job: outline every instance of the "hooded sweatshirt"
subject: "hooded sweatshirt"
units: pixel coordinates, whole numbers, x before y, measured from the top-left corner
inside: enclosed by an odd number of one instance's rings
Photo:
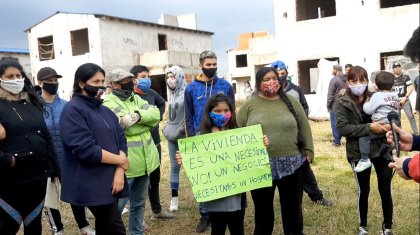
[[[186,128],[186,136],[195,136],[199,129],[204,108],[208,99],[212,96],[220,93],[225,95],[229,98],[232,103],[233,107],[235,107],[235,99],[233,90],[231,84],[227,82],[227,81],[216,76],[212,79],[208,81],[203,81],[203,74],[199,74],[193,82],[187,85],[184,95],[185,102]]]
[[[184,73],[182,69],[178,66],[170,67],[168,72],[174,74],[176,81],[176,86],[174,90],[171,90],[167,84],[168,89],[171,93],[170,94],[170,98],[168,104],[169,116],[167,124],[163,127],[163,133],[166,139],[172,141],[177,141],[177,139],[185,137],[185,131],[184,127],[185,123],[184,104],[184,94],[187,83],[186,82]]]

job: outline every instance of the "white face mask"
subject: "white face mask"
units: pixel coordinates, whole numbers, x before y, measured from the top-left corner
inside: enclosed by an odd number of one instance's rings
[[[363,94],[365,91],[367,87],[367,84],[362,84],[358,83],[358,84],[351,86],[350,84],[349,87],[351,91],[355,96],[359,96]]]
[[[24,84],[24,78],[20,79],[8,80],[4,80],[0,78],[0,87],[5,90],[13,94],[18,94],[23,90]]]

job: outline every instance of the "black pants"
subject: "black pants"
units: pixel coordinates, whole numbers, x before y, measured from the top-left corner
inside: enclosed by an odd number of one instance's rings
[[[284,177],[279,180],[273,180],[273,186],[250,191],[252,196],[255,208],[255,224],[254,235],[272,235],[274,224],[274,208],[273,203],[275,188],[277,187],[279,191],[281,210],[284,235],[301,235],[303,231],[302,199],[303,193],[303,178],[307,167],[306,162],[292,174]]]
[[[384,219],[383,223],[385,228],[392,229],[393,211],[393,204],[391,192],[391,188],[392,170],[388,166],[388,161],[382,157],[372,158],[371,160],[375,169],[377,177],[378,184],[378,188],[381,198],[383,215]],[[369,168],[359,173],[355,173],[356,182],[358,186],[358,193],[357,197],[358,203],[358,210],[360,221],[360,226],[367,226],[368,202],[369,195],[370,191],[370,183],[371,169],[373,168]],[[352,163],[353,170],[356,164],[357,163]]]
[[[110,205],[94,206],[88,206],[89,210],[91,211],[95,218],[95,225],[96,235],[125,235],[126,231],[122,220],[121,215],[118,210],[118,203],[116,202]]]
[[[226,227],[228,227],[231,235],[244,235],[244,219],[245,211],[244,209],[232,212],[209,212],[209,214],[211,222],[211,235],[225,235]]]
[[[304,175],[304,183],[303,188],[304,192],[308,194],[308,195],[312,201],[317,201],[322,199],[323,198],[323,194],[319,188],[314,174],[310,166],[310,164],[306,164],[303,166],[307,168]]]
[[[41,235],[42,233],[41,217],[42,213],[43,202],[46,192],[47,179],[43,180],[17,185],[11,185],[6,188],[8,190],[2,189],[0,195],[0,235],[15,235],[18,231],[21,224],[23,221],[24,227],[24,235]],[[3,208],[7,208],[14,212],[15,218]]]
[[[61,215],[59,210],[51,208],[45,208],[44,211],[48,221],[53,231],[58,232],[56,231],[61,231],[64,227],[62,222],[61,219]],[[71,205],[71,207],[74,217],[75,220],[78,225],[79,229],[80,229],[89,225],[89,223],[86,218],[86,212],[85,207],[81,206],[77,206]]]
[[[149,178],[149,184],[148,193],[149,199],[153,213],[157,214],[161,212],[162,208],[160,201],[159,187],[161,174],[160,170],[160,166],[152,172],[150,173]],[[156,145],[159,155],[159,161],[161,161],[161,147],[160,143]]]

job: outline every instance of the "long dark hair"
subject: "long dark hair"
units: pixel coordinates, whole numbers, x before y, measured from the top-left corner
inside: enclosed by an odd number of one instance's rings
[[[367,79],[365,80],[368,80],[368,76],[367,72],[363,67],[359,66],[355,66],[351,68],[350,69],[347,76],[347,81],[356,81],[363,77]],[[356,96],[352,93],[350,88],[348,87],[347,89],[347,93],[354,102],[360,106],[362,106],[365,102],[370,93],[369,92],[367,87],[365,91],[362,95],[363,95],[363,99],[361,103],[359,103],[358,96]]]
[[[73,88],[72,95],[73,96],[82,92],[82,90],[79,85],[80,82],[85,82],[92,78],[97,72],[101,72],[104,76],[105,78],[105,72],[99,65],[92,63],[85,63],[78,67],[78,68],[75,73]]]
[[[23,68],[20,64],[17,59],[7,58],[0,60],[0,78],[4,73],[7,68],[12,67],[18,69],[24,79],[24,86],[22,91],[26,92],[31,103],[37,107],[37,108],[43,112],[45,111],[42,103],[36,94],[36,91],[34,87],[24,71],[23,72]]]
[[[301,153],[304,155],[306,154],[306,148],[305,150],[306,144],[305,140],[303,137],[300,124],[297,113],[293,106],[293,105],[284,91],[280,88],[278,92],[278,94],[280,97],[285,103],[288,109],[292,114],[295,118],[298,130],[297,141],[298,147]],[[273,72],[277,78],[279,80],[279,76],[275,68],[269,67],[264,67],[257,71],[256,76],[256,90],[261,91],[261,83],[265,75],[270,72]]]
[[[217,95],[211,97],[207,102],[203,112],[202,121],[201,120],[200,130],[201,134],[204,134],[211,133],[212,127],[214,127],[214,125],[211,120],[210,117],[210,113],[218,104],[223,102],[227,104],[228,105],[232,115],[230,120],[226,126],[226,129],[232,129],[237,128],[236,117],[235,109],[233,107],[232,103],[228,97],[222,94],[215,94]]]

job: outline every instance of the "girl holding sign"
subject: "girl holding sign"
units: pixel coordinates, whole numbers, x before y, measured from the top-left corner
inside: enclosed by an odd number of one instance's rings
[[[312,162],[314,154],[312,136],[310,126],[303,109],[298,100],[286,94],[280,88],[278,72],[274,68],[264,67],[256,73],[256,86],[257,94],[246,101],[239,111],[237,118],[237,123],[239,127],[249,126],[257,124],[261,124],[263,132],[269,137],[272,143],[267,149],[271,167],[273,186],[252,190],[251,192],[255,208],[255,235],[264,234],[272,234],[274,223],[273,201],[276,186],[279,191],[284,234],[303,234],[302,196],[303,194],[303,178],[308,162]]]
[[[234,195],[206,202],[205,203],[206,208],[209,213],[211,222],[211,235],[224,235],[225,233],[226,227],[228,227],[231,235],[244,235],[244,219],[246,203],[245,193]],[[222,94],[217,94],[209,99],[204,109],[203,116],[200,128],[200,134],[206,134],[237,128],[235,110],[229,98]],[[178,164],[182,164],[182,158],[178,151],[176,157]],[[264,145],[268,146],[269,142],[267,137],[264,135]]]

